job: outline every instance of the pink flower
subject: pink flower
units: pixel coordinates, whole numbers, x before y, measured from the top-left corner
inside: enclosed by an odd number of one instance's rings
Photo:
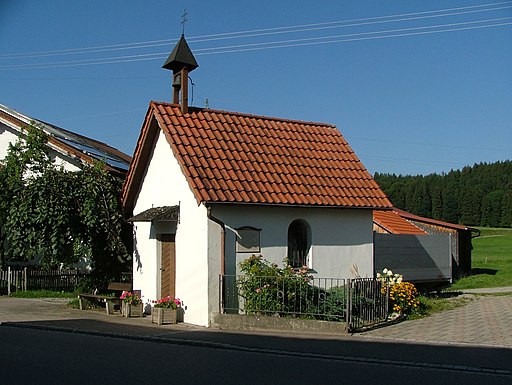
[[[151,302],[155,303],[155,307],[160,308],[169,308],[176,309],[176,308],[181,306],[182,304],[181,300],[178,298],[174,298],[171,296],[167,296],[160,299]]]

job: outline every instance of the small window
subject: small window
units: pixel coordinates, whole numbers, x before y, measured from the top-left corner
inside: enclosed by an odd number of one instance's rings
[[[310,247],[309,226],[305,221],[299,220],[294,220],[290,225],[288,229],[288,263],[294,268],[299,268],[307,265],[307,259]]]
[[[236,228],[237,235],[236,248],[236,252],[241,253],[260,253],[260,229],[255,228],[251,227],[242,227],[237,229]]]

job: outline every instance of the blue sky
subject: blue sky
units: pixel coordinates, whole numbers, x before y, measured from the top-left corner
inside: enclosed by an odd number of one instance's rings
[[[133,151],[150,100],[171,101],[171,73],[160,68],[182,32],[181,15],[187,10],[186,37],[200,67],[190,74],[193,82],[193,105],[224,110],[335,124],[371,173],[422,174],[446,172],[476,163],[512,159],[512,2],[474,1],[364,1],[239,1],[90,0],[81,2],[65,0],[0,0],[0,103],[39,119],[105,142],[129,154]]]

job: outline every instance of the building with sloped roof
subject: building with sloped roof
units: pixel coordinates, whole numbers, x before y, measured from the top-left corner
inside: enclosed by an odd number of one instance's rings
[[[374,231],[378,233],[387,234],[409,234],[424,235],[428,233],[419,227],[408,221],[401,216],[396,211],[384,210],[375,210],[373,213]]]
[[[394,207],[393,210],[375,210],[373,214],[374,230],[376,234],[374,240],[374,250],[376,270],[383,267],[392,268],[398,272],[412,272],[411,276],[405,276],[406,280],[421,282],[416,278],[420,277],[425,282],[447,282],[471,274],[472,244],[472,238],[479,236],[478,229],[415,215]],[[422,236],[429,236],[435,242],[444,245],[443,237],[450,241],[446,244],[445,257],[435,256],[439,253],[440,247],[427,249],[421,244]],[[416,240],[414,247],[412,240]],[[429,263],[424,263],[425,259]],[[427,264],[431,268],[426,268]]]
[[[298,268],[306,266],[315,277],[374,277],[372,215],[374,209],[389,209],[392,205],[337,128],[330,124],[309,122],[187,106],[186,88],[188,71],[198,67],[187,51],[184,59],[179,59],[179,52],[173,51],[165,66],[173,71],[173,86],[175,90],[173,103],[150,102],[123,189],[123,204],[128,220],[134,224],[133,286],[148,302],[168,295],[180,297],[184,302],[186,322],[208,326],[222,301],[219,285],[219,276],[239,274],[239,263],[255,253],[278,265],[289,264]]]
[[[90,164],[95,160],[100,160],[104,162],[107,170],[119,176],[124,176],[128,169],[131,160],[130,156],[104,143],[67,130],[57,126],[29,116],[21,113],[0,103],[0,161],[5,158],[9,146],[26,137],[26,130],[28,126],[33,125],[44,131],[48,136],[48,143],[49,155],[56,164],[61,165],[67,170],[73,171],[81,168],[83,164]]]

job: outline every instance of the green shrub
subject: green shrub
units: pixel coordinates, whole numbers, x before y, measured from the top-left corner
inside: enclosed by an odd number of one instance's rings
[[[87,275],[89,276],[80,277],[77,283],[75,286],[75,292],[78,293],[93,293],[96,287],[95,285],[95,281],[91,275]]]
[[[323,319],[329,321],[338,321],[341,319],[345,319],[346,315],[346,296],[347,296],[345,287],[334,287],[329,289],[325,293],[325,299],[323,305],[321,309],[325,316]]]
[[[306,267],[296,270],[289,266],[282,268],[265,260],[260,256],[253,255],[240,263],[241,271],[246,274],[237,280],[240,295],[245,301],[245,310],[247,314],[263,314],[272,315],[299,314],[309,314],[318,302],[318,289],[310,285],[312,278]]]

